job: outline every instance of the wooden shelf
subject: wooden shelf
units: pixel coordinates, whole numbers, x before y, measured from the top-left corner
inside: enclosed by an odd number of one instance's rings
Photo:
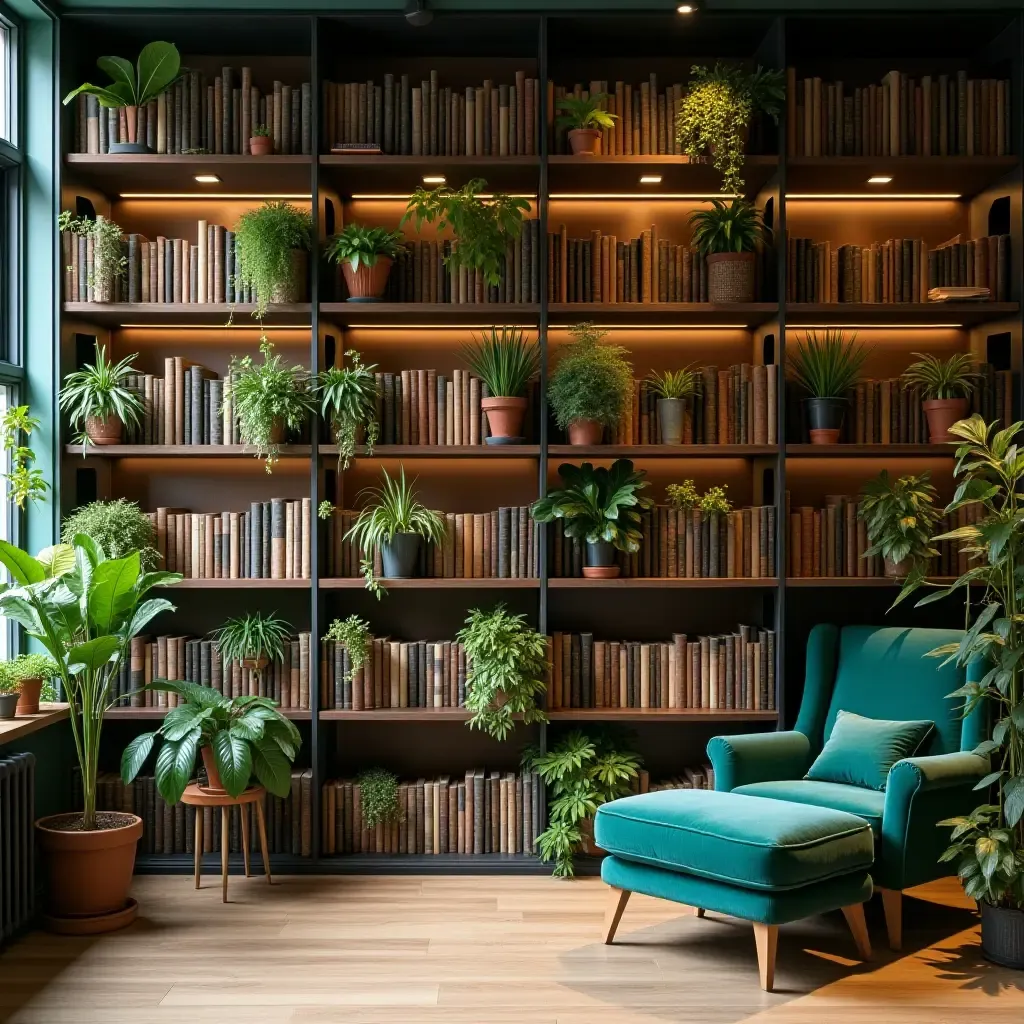
[[[502,323],[514,323],[531,326],[539,321],[540,306],[535,304],[497,303],[407,303],[389,302],[367,303],[332,302],[320,304],[320,312],[323,318],[339,326],[388,327],[464,327],[468,325],[486,326]]]
[[[585,709],[560,709],[548,711],[550,721],[648,721],[683,722],[681,721],[716,723],[721,722],[776,722],[779,714],[775,711],[757,711],[742,709],[707,709],[699,708],[677,709],[653,708],[589,708]]]
[[[561,457],[616,458],[727,458],[778,455],[779,446],[769,445],[716,444],[712,445],[616,445],[578,446],[557,444],[548,446],[548,455]]]
[[[106,719],[123,720],[160,720],[167,714],[168,708],[164,707],[119,707],[108,710],[105,714]],[[311,711],[303,709],[279,708],[280,713],[289,720],[302,722],[311,721]]]
[[[355,195],[394,196],[397,200],[404,199],[415,189],[422,186],[424,176],[444,176],[448,186],[458,188],[474,178],[483,177],[491,190],[536,195],[539,186],[540,156],[422,156],[379,154],[331,154],[320,155],[321,178],[345,197]]]
[[[680,330],[698,325],[718,327],[735,325],[739,329],[757,326],[778,316],[779,308],[776,303],[746,303],[724,304],[698,303],[647,303],[633,302],[611,303],[549,303],[549,321],[553,327],[584,321],[592,321],[604,326],[677,326]]]
[[[85,453],[87,457],[110,458],[169,458],[192,459],[217,458],[256,458],[254,448],[242,445],[149,445],[127,444],[126,445],[88,446]],[[281,458],[310,458],[311,445],[281,445],[279,452]],[[64,451],[69,455],[82,456],[82,445],[67,444]]]
[[[550,578],[547,585],[552,589],[755,589],[777,588],[778,581],[775,577],[742,578],[667,578],[621,577],[613,579],[591,579],[571,577],[569,578]]]
[[[167,588],[172,590],[185,589],[236,589],[240,590],[255,589],[310,589],[311,581],[307,579],[199,579],[187,578]]]
[[[355,457],[380,459],[396,457],[409,458],[440,458],[487,459],[495,457],[538,457],[540,450],[538,445],[381,445],[374,445],[372,456],[367,454],[365,446],[358,446]],[[333,444],[322,444],[317,448],[321,456],[337,458],[337,446]]]
[[[100,327],[111,328],[130,326],[190,327],[197,326],[258,331],[259,325],[251,315],[254,308],[253,304],[201,303],[112,303],[64,302],[62,311],[67,318],[81,320]],[[263,322],[268,326],[295,326],[303,330],[311,325],[311,307],[309,303],[271,305]],[[229,317],[233,323],[228,327]]]
[[[476,578],[472,579],[452,578],[418,578],[386,579],[382,578],[378,581],[387,589],[425,590],[430,589],[538,589],[540,584],[539,578]],[[321,578],[320,589],[362,589],[366,586],[362,577],[353,578]]]
[[[943,444],[849,444],[817,445],[809,444],[786,444],[786,456],[799,457],[856,458],[869,457],[911,457],[952,458],[955,454],[955,446]]]
[[[791,577],[786,580],[786,587],[805,588],[898,588],[905,582],[902,578],[884,577]],[[957,577],[930,577],[927,582],[947,586],[955,582]]]
[[[950,324],[962,325],[966,327],[1016,317],[1019,313],[1019,304],[1015,302],[937,303],[790,303],[786,304],[786,328],[810,325],[894,325],[910,327]]]
[[[69,705],[57,703],[42,703],[38,713],[33,715],[20,715],[12,719],[7,719],[0,721],[0,746],[18,740],[69,717]]]
[[[318,712],[319,719],[329,721],[357,720],[364,721],[388,721],[425,722],[432,721],[463,722],[471,718],[471,713],[464,707],[418,708],[378,708],[370,710],[335,709],[325,709]],[[521,719],[521,715],[517,715],[516,719]]]

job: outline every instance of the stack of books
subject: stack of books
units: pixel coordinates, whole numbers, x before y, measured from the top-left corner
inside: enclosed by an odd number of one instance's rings
[[[682,774],[654,782],[650,782],[648,773],[643,768],[639,772],[639,782],[638,793],[655,792],[676,789],[690,789],[715,790],[715,775],[713,767],[709,762],[696,767],[684,767]]]

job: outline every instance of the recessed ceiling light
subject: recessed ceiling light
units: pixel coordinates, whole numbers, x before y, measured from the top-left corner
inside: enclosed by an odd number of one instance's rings
[[[892,181],[892,177],[885,175],[877,175],[869,178],[868,181],[869,184],[887,184]]]
[[[677,13],[684,14],[689,14],[693,13],[695,9],[694,5],[690,4],[682,4],[676,7]]]
[[[662,175],[655,175],[642,175],[640,178],[640,184],[660,184],[662,180]]]
[[[447,178],[443,175],[425,175],[422,180],[426,184],[444,184]]]
[[[219,183],[221,179],[218,175],[210,173],[200,174],[195,175],[195,181],[200,183],[207,184]]]

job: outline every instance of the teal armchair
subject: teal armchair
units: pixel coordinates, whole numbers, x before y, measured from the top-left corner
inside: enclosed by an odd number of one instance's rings
[[[950,874],[949,865],[937,862],[948,843],[949,831],[935,826],[940,819],[968,812],[981,801],[972,788],[988,771],[988,759],[970,753],[984,737],[984,714],[980,708],[964,719],[961,701],[946,696],[969,679],[980,679],[984,670],[971,664],[966,671],[923,656],[934,647],[962,639],[961,630],[816,626],[808,637],[804,690],[794,731],[714,737],[707,746],[717,789],[832,808],[856,814],[870,822],[875,838],[874,883],[882,892],[890,945],[898,950],[902,935],[901,890]],[[929,720],[936,724],[919,755],[901,760],[890,769],[884,791],[803,778],[829,736],[840,709],[880,720]]]

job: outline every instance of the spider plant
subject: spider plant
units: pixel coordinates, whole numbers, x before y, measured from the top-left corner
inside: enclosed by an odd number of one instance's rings
[[[81,443],[84,457],[91,437],[110,431],[116,423],[134,428],[139,425],[144,409],[143,401],[139,394],[126,386],[126,379],[136,372],[132,364],[137,354],[126,357],[115,363],[107,359],[105,346],[97,344],[95,362],[73,372],[66,377],[58,398],[60,409],[68,413],[72,429],[77,431],[75,443]]]
[[[910,365],[902,375],[902,379],[908,385],[920,388],[924,400],[945,400],[968,397],[975,389],[974,382],[978,377],[973,358],[965,353],[958,353],[945,360],[930,354],[916,352],[917,362]]]
[[[539,371],[539,346],[526,340],[522,327],[492,327],[479,338],[474,335],[474,344],[463,346],[463,356],[472,373],[481,379],[487,388],[490,397],[523,397],[528,385]]]
[[[364,428],[368,455],[372,455],[374,445],[379,435],[379,424],[376,417],[378,389],[375,373],[376,364],[364,365],[359,352],[350,348],[344,355],[351,360],[351,367],[331,367],[318,374],[316,389],[320,398],[322,416],[331,423],[338,448],[338,465],[341,470],[347,469],[355,453],[358,429]]]
[[[688,367],[678,370],[652,371],[646,379],[649,387],[661,400],[678,400],[690,397],[696,393],[699,383],[699,374]]]
[[[283,661],[285,643],[291,632],[290,624],[273,613],[267,615],[257,612],[227,620],[222,627],[212,633],[211,638],[216,642],[220,655],[229,662],[237,661],[255,674],[258,679],[267,663]]]
[[[856,334],[847,338],[845,330],[830,327],[821,332],[809,331],[791,356],[792,369],[794,381],[806,391],[812,399],[831,399],[846,398],[847,394],[859,379],[868,351],[864,345],[855,343]]]

